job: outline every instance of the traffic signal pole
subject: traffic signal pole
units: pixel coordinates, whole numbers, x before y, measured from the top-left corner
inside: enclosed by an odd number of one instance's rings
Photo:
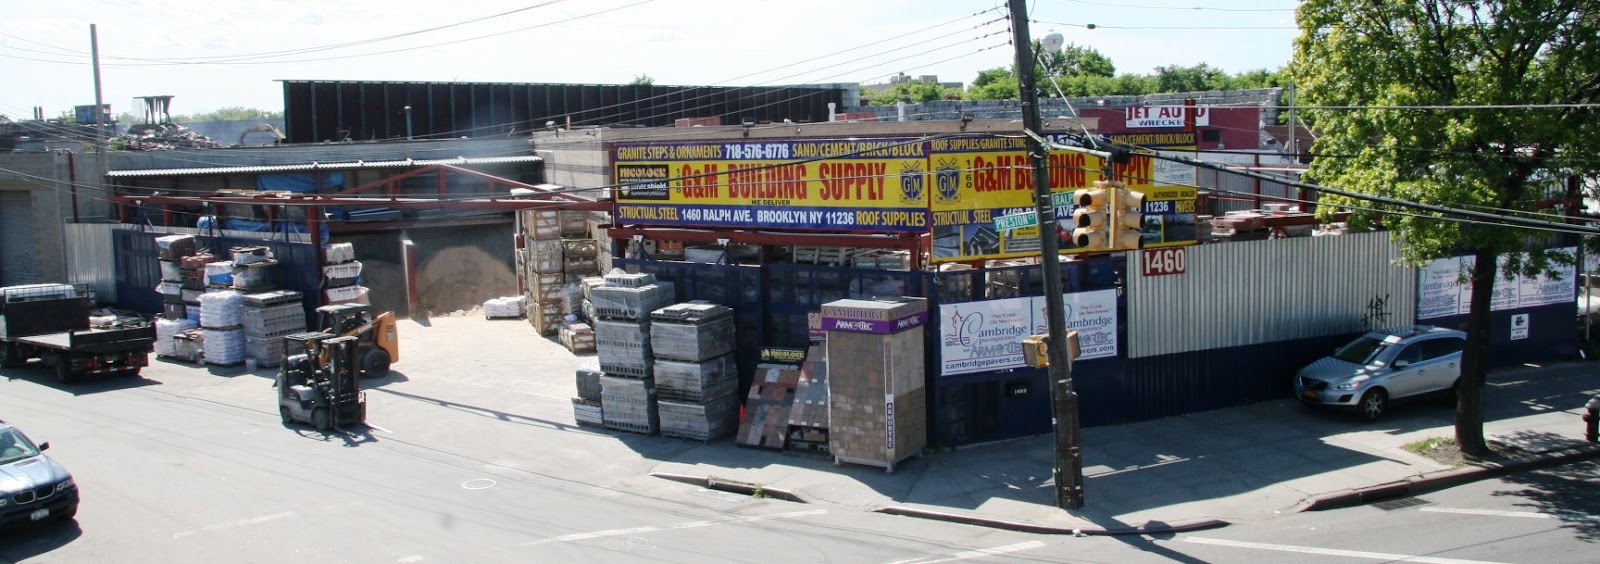
[[[1041,249],[1041,262],[1046,304],[1050,390],[1056,442],[1054,479],[1058,508],[1075,509],[1084,507],[1081,436],[1079,422],[1079,399],[1073,388],[1065,322],[1064,291],[1062,283],[1055,208],[1051,198],[1047,161],[1048,151],[1042,139],[1042,125],[1025,0],[1009,0],[1009,5],[1023,124],[1030,161]]]

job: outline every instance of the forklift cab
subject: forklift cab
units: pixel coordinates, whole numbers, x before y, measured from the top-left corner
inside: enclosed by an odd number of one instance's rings
[[[370,305],[362,304],[335,304],[317,308],[317,330],[334,335],[355,337],[359,342],[358,358],[361,377],[380,378],[388,375],[391,364],[399,360],[397,326],[393,312],[374,314]]]
[[[284,423],[301,422],[308,423],[325,432],[338,426],[365,422],[365,398],[357,383],[358,359],[358,339],[350,336],[337,336],[324,332],[307,332],[284,336],[285,359],[275,382],[278,392],[279,412]]]

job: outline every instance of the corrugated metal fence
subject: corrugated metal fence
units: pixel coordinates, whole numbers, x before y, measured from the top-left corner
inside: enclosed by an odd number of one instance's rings
[[[1128,359],[1354,333],[1415,322],[1416,268],[1396,265],[1401,252],[1385,232],[1309,237],[1187,247],[1187,272],[1164,276],[1139,276],[1138,253],[1128,253]]]

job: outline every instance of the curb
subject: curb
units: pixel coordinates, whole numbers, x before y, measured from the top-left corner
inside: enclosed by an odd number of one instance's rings
[[[650,472],[651,476],[677,482],[695,485],[708,489],[757,497],[758,496],[799,503],[810,503],[798,495],[788,490],[773,488],[751,483],[708,476],[699,476],[661,472]]]
[[[1437,471],[1401,481],[1321,495],[1301,506],[1298,511],[1317,511],[1355,506],[1390,499],[1423,494],[1523,471],[1542,468],[1600,456],[1600,444],[1587,444],[1579,446],[1545,452],[1502,462],[1492,462]]]
[[[879,513],[959,523],[1028,533],[1081,536],[1146,535],[1184,532],[1224,527],[1231,523],[1219,519],[1209,518],[1178,522],[1107,528],[1095,526],[1084,526],[1076,527],[1047,525],[965,514],[951,513],[901,506],[889,506],[874,511]]]

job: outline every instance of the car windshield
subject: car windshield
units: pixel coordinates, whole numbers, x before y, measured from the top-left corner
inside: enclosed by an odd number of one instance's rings
[[[1340,360],[1352,363],[1364,365],[1368,364],[1387,348],[1388,344],[1380,340],[1367,337],[1360,337],[1336,350],[1332,357]]]
[[[0,464],[4,464],[38,455],[40,451],[24,435],[12,428],[0,429]]]

